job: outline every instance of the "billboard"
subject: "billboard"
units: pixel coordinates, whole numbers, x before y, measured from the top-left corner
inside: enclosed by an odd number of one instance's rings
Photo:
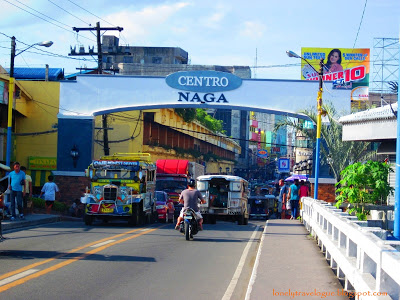
[[[301,63],[301,79],[306,80],[319,80],[318,74],[315,70],[319,71],[320,69],[319,63],[321,59],[324,59],[323,74],[323,81],[333,81],[332,89],[346,89],[351,91],[351,101],[363,101],[368,100],[369,86],[370,60],[370,49],[366,48],[361,49],[343,48],[321,48],[303,47],[301,51],[301,56],[309,62],[315,69],[311,68],[303,59]]]

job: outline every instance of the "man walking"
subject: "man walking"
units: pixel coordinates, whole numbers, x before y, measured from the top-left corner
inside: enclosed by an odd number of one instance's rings
[[[283,208],[283,203],[286,204],[287,198],[288,188],[283,179],[280,179],[279,181],[279,185],[280,189],[278,201],[278,212],[277,217],[283,219],[285,219],[286,215],[285,211],[281,208]]]
[[[290,197],[290,203],[292,211],[291,220],[295,220],[297,216],[299,201],[299,190],[298,186],[299,184],[299,180],[297,179],[295,179],[293,184],[289,187],[288,197]]]
[[[19,162],[15,162],[13,167],[14,171],[10,172],[9,176],[10,180],[10,184],[8,188],[10,191],[11,213],[12,217],[11,216],[11,221],[14,221],[16,217],[15,204],[16,200],[20,219],[24,219],[23,210],[23,188],[25,184],[25,174],[24,172],[20,170],[20,164]]]
[[[33,208],[32,205],[33,205],[31,200],[32,196],[32,179],[30,175],[26,174],[26,167],[22,166],[19,169],[25,173],[25,184],[23,187],[23,194],[24,194],[23,198],[23,202],[24,214],[27,214],[28,202],[30,202],[30,207]]]

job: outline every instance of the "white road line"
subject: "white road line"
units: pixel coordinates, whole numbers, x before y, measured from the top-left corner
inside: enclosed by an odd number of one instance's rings
[[[252,274],[249,282],[245,298],[245,300],[250,300],[251,291],[257,276],[257,271],[259,263],[260,256],[263,244],[266,231],[268,225],[268,221],[266,221],[265,227],[262,235],[259,247],[256,258],[253,268]]]
[[[113,242],[116,240],[108,240],[103,242],[90,246],[90,247],[94,248],[99,247]]]
[[[19,279],[27,276],[40,270],[36,269],[31,269],[26,271],[25,271],[15,275],[9,277],[2,280],[0,280],[0,286],[2,286],[17,280]]]
[[[251,245],[258,231],[260,226],[257,226],[253,233],[244,250],[236,270],[226,291],[222,299],[223,300],[228,300],[232,297],[233,293],[238,281],[244,265],[247,256]]]

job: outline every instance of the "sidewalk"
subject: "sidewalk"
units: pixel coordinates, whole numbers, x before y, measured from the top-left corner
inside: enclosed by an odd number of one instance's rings
[[[9,230],[21,228],[31,226],[39,225],[49,223],[57,222],[65,220],[72,221],[78,221],[82,222],[82,218],[76,218],[67,216],[48,214],[29,214],[25,215],[25,219],[22,220],[18,218],[16,220],[12,221],[8,219],[6,220],[2,220],[2,226],[3,234]]]
[[[305,228],[298,220],[275,219],[267,221],[250,282],[246,300],[277,299],[306,299],[349,300],[342,294],[342,286],[326,261],[315,241],[309,234]]]

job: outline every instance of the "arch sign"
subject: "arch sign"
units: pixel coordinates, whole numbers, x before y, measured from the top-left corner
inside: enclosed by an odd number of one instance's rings
[[[176,108],[210,108],[239,109],[297,116],[299,111],[316,105],[318,82],[313,81],[291,80],[242,79],[230,73],[214,71],[184,71],[173,73],[166,77],[96,75],[78,75],[76,81],[67,81],[61,82],[60,93],[60,115],[90,116],[114,112],[143,109],[151,109],[171,107]],[[332,102],[338,110],[350,110],[350,91],[329,89],[325,84],[324,101],[328,100]]]

